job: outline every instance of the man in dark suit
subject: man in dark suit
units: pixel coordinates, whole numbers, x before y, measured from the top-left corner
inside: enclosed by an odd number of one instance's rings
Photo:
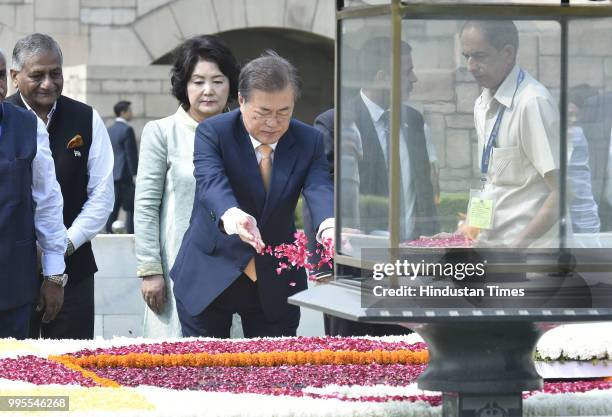
[[[119,210],[122,207],[126,213],[126,231],[130,234],[134,232],[134,223],[133,219],[134,207],[134,197],[135,187],[133,179],[137,175],[138,160],[138,156],[134,130],[128,123],[132,118],[131,102],[127,101],[119,101],[114,107],[114,112],[116,116],[116,121],[108,130],[113,150],[114,158],[114,166],[113,173],[115,197],[115,201],[113,209],[106,224],[106,232],[112,233],[112,224],[117,218]]]
[[[612,116],[612,92],[592,97],[586,100],[580,115],[578,123],[583,129],[588,142],[589,150],[589,163],[591,171],[593,196],[598,205],[598,209],[602,232],[612,230],[612,166],[609,162],[612,156],[611,142]]]
[[[387,55],[379,56],[390,46],[390,38],[371,38],[363,45],[360,53],[359,66],[364,84],[360,91],[349,104],[342,115],[342,125],[354,122],[361,136],[364,158],[359,162],[360,194],[383,197],[389,197],[388,181],[388,148],[390,93],[390,61]],[[431,169],[424,129],[424,121],[422,115],[411,106],[405,104],[401,106],[400,131],[400,150],[402,211],[403,215],[400,236],[401,240],[410,240],[423,235],[431,235],[437,233],[439,228],[431,178]],[[402,41],[401,72],[402,100],[407,100],[417,80],[414,70],[410,45]],[[389,230],[386,217],[362,222],[361,228],[367,232],[378,229]]]
[[[90,242],[104,226],[112,208],[114,195],[112,178],[113,156],[108,133],[99,114],[89,106],[61,95],[63,87],[62,53],[58,43],[48,35],[36,33],[20,38],[15,45],[12,56],[11,79],[18,92],[6,99],[11,103],[28,110],[40,118],[48,131],[49,143],[55,166],[55,173],[60,186],[64,202],[63,211],[63,221],[67,229],[66,272],[70,278],[65,289],[64,303],[55,320],[48,323],[42,322],[40,311],[33,311],[29,337],[87,339],[92,339],[94,334],[94,274],[97,268]]]
[[[174,281],[174,292],[183,334],[189,336],[229,337],[233,312],[241,314],[244,336],[295,336],[300,316],[299,308],[288,304],[287,297],[307,288],[304,270],[290,269],[277,276],[278,259],[268,255],[259,255],[266,244],[273,246],[293,241],[295,232],[294,213],[301,192],[310,208],[319,239],[333,238],[333,188],[327,165],[321,134],[311,127],[291,118],[295,102],[299,95],[299,84],[295,68],[288,61],[271,52],[250,62],[242,69],[239,80],[239,99],[240,109],[211,118],[200,124],[196,131],[194,156],[196,192],[191,222],[170,275]]]
[[[43,320],[47,322],[53,320],[62,306],[66,279],[64,257],[66,245],[66,231],[61,219],[62,207],[61,191],[54,174],[54,165],[49,146],[48,135],[42,122],[32,114],[3,101],[6,93],[6,59],[0,50],[0,247],[0,338],[10,337],[23,339],[27,337],[32,305],[38,297],[38,307],[44,311]],[[41,251],[41,263],[44,279],[41,285],[37,278],[37,241]]]
[[[342,136],[340,143],[343,149],[343,170],[342,175],[343,197],[358,194],[352,203],[343,200],[341,207],[360,207],[360,200],[372,197],[385,200],[389,197],[388,158],[390,90],[391,69],[388,54],[390,38],[378,37],[367,40],[360,50],[358,61],[359,76],[364,85],[360,91],[351,99],[346,100],[341,116]],[[439,231],[432,181],[432,168],[427,150],[423,116],[409,105],[402,105],[401,110],[400,143],[401,201],[400,236],[402,240],[411,240],[423,235],[433,235]],[[360,323],[334,317],[326,317],[326,330],[328,334],[346,336],[404,334],[411,331],[401,326]],[[407,100],[417,79],[414,73],[410,45],[402,42],[402,99]],[[368,213],[358,214],[353,226],[365,233],[388,231],[387,210],[378,217]],[[333,119],[327,111],[317,118],[318,126],[327,125],[323,128],[333,137]],[[354,183],[357,178],[359,192],[345,194],[344,185]],[[360,272],[341,265],[341,274],[361,276]],[[351,164],[344,164],[345,159],[354,160],[358,167],[356,175],[349,172]],[[345,221],[345,208],[342,208],[343,216],[342,225],[351,224]],[[356,143],[360,146],[347,145]]]

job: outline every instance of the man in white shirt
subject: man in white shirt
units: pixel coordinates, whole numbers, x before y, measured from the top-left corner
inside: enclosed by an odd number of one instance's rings
[[[6,93],[6,61],[4,55],[0,50],[0,246],[0,337],[11,337],[22,339],[27,337],[32,305],[39,293],[38,308],[43,312],[42,321],[48,322],[54,319],[62,306],[66,279],[64,257],[66,246],[66,230],[62,221],[62,199],[60,187],[55,177],[54,165],[49,146],[48,135],[43,123],[32,114],[2,101]],[[41,286],[37,278],[37,240],[42,254],[42,267],[44,279]]]
[[[30,337],[93,339],[94,315],[94,284],[93,277],[97,269],[90,242],[104,226],[114,205],[113,176],[113,153],[107,130],[99,114],[89,106],[61,95],[63,87],[62,58],[61,49],[55,40],[47,35],[35,33],[18,40],[13,51],[11,71],[11,78],[18,92],[6,100],[35,113],[46,125],[57,178],[61,187],[64,201],[63,217],[68,236],[66,256],[66,272],[71,277],[66,288],[64,306],[54,321],[39,327],[39,316],[35,315],[30,328]]]
[[[513,21],[468,21],[461,30],[461,46],[469,71],[483,89],[475,104],[474,118],[478,139],[478,155],[484,186],[482,195],[483,201],[492,201],[490,228],[481,230],[479,240],[498,246],[520,247],[552,245],[559,232],[554,226],[558,219],[559,114],[557,104],[547,89],[517,65],[518,33]]]

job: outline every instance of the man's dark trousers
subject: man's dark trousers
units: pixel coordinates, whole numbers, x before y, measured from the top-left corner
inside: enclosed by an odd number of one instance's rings
[[[292,310],[275,322],[268,320],[262,307],[258,293],[257,283],[250,280],[246,275],[242,274],[201,313],[194,317],[187,312],[179,299],[176,300],[183,336],[188,337],[196,337],[201,336],[206,337],[229,338],[232,323],[233,313],[237,312],[241,318],[243,333],[246,338],[263,337],[295,336],[300,317],[300,309]]]
[[[90,300],[94,299],[94,278],[91,276],[76,282],[68,282],[65,293],[64,302],[60,311],[54,320],[48,323],[41,323],[43,311],[36,311],[35,305],[32,311],[29,328],[29,338],[70,339],[93,339],[94,331],[95,310],[94,305]]]
[[[112,230],[112,223],[117,219],[120,207],[121,209],[122,206],[126,213],[126,232],[132,234],[134,233],[134,206],[135,186],[131,178],[129,179],[123,179],[114,181],[115,202],[113,208],[106,225],[106,231],[110,233]]]

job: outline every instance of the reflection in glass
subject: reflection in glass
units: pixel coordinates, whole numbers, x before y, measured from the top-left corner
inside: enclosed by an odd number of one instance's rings
[[[582,127],[577,124],[579,115],[587,100],[597,95],[597,90],[587,84],[582,84],[569,89],[568,94],[567,121],[568,125],[567,133],[568,149],[567,158],[568,162],[567,169],[567,175],[568,207],[571,220],[572,229],[574,233],[598,233],[600,229],[600,222],[598,212],[598,206],[594,199],[591,183],[592,177],[589,162],[589,146]]]
[[[524,69],[516,59],[519,46],[518,31],[513,21],[468,21],[461,30],[460,41],[462,54],[468,71],[483,90],[474,105],[474,118],[477,137],[477,159],[483,184],[471,192],[470,203],[468,207],[468,224],[481,228],[478,242],[487,246],[507,246],[511,247],[546,246],[554,247],[558,245],[559,147],[559,117],[558,104],[548,89]]]
[[[387,149],[389,126],[388,99],[390,91],[390,39],[387,35],[390,21],[387,17],[366,20],[358,19],[343,21],[343,42],[341,50],[341,66],[343,70],[341,82],[340,143],[340,210],[341,216],[340,223],[343,239],[351,242],[346,249],[351,256],[360,257],[361,248],[388,247],[388,217],[389,201],[387,157]],[[387,104],[377,105],[381,100],[387,100]]]
[[[608,163],[612,156],[612,50],[607,42],[593,41],[609,38],[612,18],[570,21],[569,39],[568,108],[561,110],[568,113],[566,184],[559,184],[560,158],[560,25],[554,21],[474,21],[464,28],[465,20],[404,19],[402,32],[400,138],[400,238],[407,245],[440,246],[458,244],[454,234],[460,231],[471,245],[493,247],[559,247],[559,207],[565,207],[568,247],[612,247],[612,164]],[[341,217],[342,234],[352,245],[346,253],[359,258],[361,248],[388,247],[389,223],[388,157],[387,153],[391,55],[390,22],[388,17],[342,20],[340,129]],[[500,110],[504,109],[496,139],[490,151],[483,198],[492,200],[490,227],[477,227],[467,218],[471,190],[481,190],[482,158]],[[558,199],[561,187],[565,187],[566,202]],[[435,235],[439,240],[418,240],[423,235]]]
[[[612,247],[612,170],[612,166],[609,162],[612,156],[612,149],[610,140],[612,120],[612,96],[610,79],[612,75],[610,68],[611,51],[609,46],[598,41],[606,36],[612,28],[612,18],[571,21],[569,25],[569,51],[568,55],[569,69],[568,83],[570,87],[568,94],[568,143],[574,146],[568,149],[568,190],[568,203],[576,233],[570,243],[570,247]],[[588,185],[587,174],[591,178]],[[599,230],[596,229],[599,220]]]

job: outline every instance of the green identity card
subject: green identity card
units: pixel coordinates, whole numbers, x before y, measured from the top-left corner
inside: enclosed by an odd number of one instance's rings
[[[482,229],[490,229],[493,223],[494,201],[492,198],[484,196],[482,192],[477,190],[471,190],[470,195],[467,218],[468,225]]]

